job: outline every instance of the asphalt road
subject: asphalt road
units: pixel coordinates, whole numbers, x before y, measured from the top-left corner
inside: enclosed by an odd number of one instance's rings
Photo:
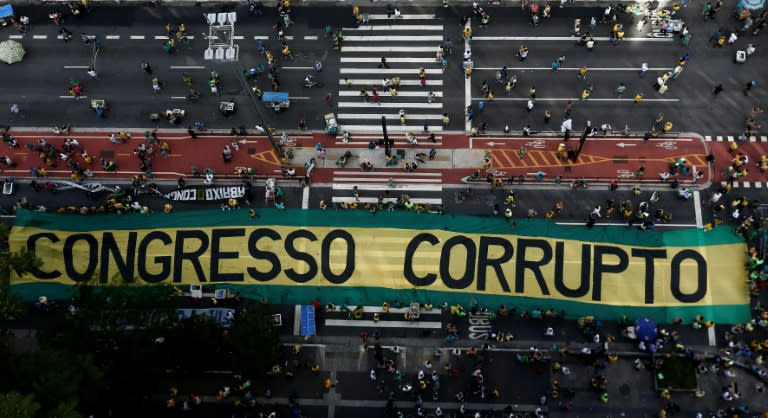
[[[633,195],[630,189],[624,187],[611,193],[606,187],[602,190],[573,190],[565,185],[558,187],[553,184],[545,186],[534,185],[517,187],[518,206],[513,208],[514,217],[523,223],[531,208],[538,213],[535,217],[540,218],[558,202],[562,201],[566,208],[554,219],[561,224],[579,226],[585,224],[589,214],[597,204],[605,208],[607,200],[611,199],[617,203],[626,200],[631,200],[635,206],[649,199],[652,191],[647,190],[638,197]],[[456,214],[483,216],[493,216],[494,205],[498,205],[502,212],[507,191],[491,191],[487,185],[472,187],[472,196],[463,202],[457,201],[457,194],[467,191],[465,186],[445,187],[442,192],[419,192],[420,197],[441,199],[447,215]],[[36,192],[26,184],[17,184],[18,191],[14,196],[0,196],[0,204],[6,214],[10,214],[13,206],[21,197],[26,197],[31,207],[43,206],[52,211],[65,206],[99,206],[110,192],[101,192],[90,198],[82,191]],[[651,208],[661,208],[673,217],[669,224],[658,223],[657,228],[664,230],[697,226],[697,210],[695,200],[682,201],[673,190],[657,190],[661,200]],[[312,186],[309,197],[309,207],[317,209],[321,200],[330,201],[334,193],[330,186]],[[299,187],[284,185],[286,208],[300,208],[302,204],[303,190]],[[218,208],[221,202],[179,202],[173,203],[176,210],[184,210]],[[160,211],[166,200],[159,196],[142,195],[135,198],[152,210]],[[712,210],[705,206],[710,195],[709,191],[698,192],[701,199],[701,222],[706,223],[712,221]],[[762,194],[759,189],[741,189],[737,195],[760,201]],[[597,224],[626,224],[616,214],[598,219]],[[361,190],[360,197],[377,198],[377,191]],[[257,208],[272,207],[255,198],[251,206]],[[176,190],[175,184],[160,185],[160,191]],[[495,215],[503,224],[503,213]],[[257,189],[256,196],[262,193]]]
[[[275,31],[276,11],[267,7],[264,17],[249,17],[243,7],[227,8],[239,12],[235,32],[240,49],[239,60],[233,63],[215,63],[202,60],[208,28],[201,13],[220,9],[194,8],[155,8],[104,5],[83,17],[67,16],[63,25],[76,36],[69,44],[56,39],[56,26],[45,17],[53,6],[19,6],[18,12],[32,17],[32,30],[21,40],[28,52],[23,63],[0,67],[7,105],[14,101],[21,106],[24,117],[16,116],[9,122],[15,125],[47,126],[67,120],[76,125],[149,127],[148,114],[171,108],[184,108],[189,112],[185,124],[198,120],[215,127],[252,126],[263,117],[279,129],[296,128],[299,119],[306,119],[310,128],[322,129],[328,108],[323,99],[330,91],[342,126],[378,132],[380,115],[388,116],[390,130],[418,129],[426,122],[432,130],[441,130],[440,115],[448,112],[452,122],[448,129],[463,130],[463,110],[468,100],[476,105],[480,98],[480,84],[484,79],[493,84],[496,70],[506,64],[519,82],[508,97],[500,86],[494,86],[497,99],[476,119],[499,131],[506,125],[516,131],[529,124],[535,130],[558,129],[565,100],[575,99],[587,82],[595,88],[589,100],[573,105],[574,125],[611,123],[616,129],[625,125],[636,131],[647,130],[657,112],[664,112],[677,131],[693,131],[705,135],[735,135],[742,131],[745,114],[766,99],[760,70],[767,62],[760,48],[745,64],[734,64],[735,50],[760,39],[745,35],[732,46],[712,49],[707,40],[718,26],[726,33],[737,25],[724,10],[715,20],[703,21],[693,5],[679,13],[689,23],[693,37],[688,49],[681,47],[678,38],[648,38],[648,27],[638,34],[631,14],[618,15],[628,35],[617,47],[601,39],[609,32],[608,24],[598,24],[592,33],[599,39],[593,53],[577,46],[570,34],[574,18],[583,18],[586,31],[588,17],[602,15],[602,8],[553,8],[553,16],[534,28],[520,9],[489,6],[490,25],[482,29],[474,19],[473,58],[477,69],[470,81],[461,75],[461,43],[459,37],[459,16],[472,14],[469,8],[403,8],[404,19],[393,24],[380,8],[362,9],[371,16],[370,24],[353,30],[351,9],[331,7],[294,7],[293,24],[287,31],[294,60],[280,58]],[[291,93],[291,109],[278,115],[259,102],[253,102],[238,75],[244,69],[265,63],[264,56],[258,54],[256,37],[268,37],[266,44],[278,57],[280,89]],[[397,98],[382,93],[381,105],[363,104],[358,89],[379,85],[383,73],[376,67],[381,56],[387,56],[392,69],[385,77],[401,76],[404,82]],[[193,41],[170,56],[161,49],[165,23],[185,23]],[[88,100],[73,101],[67,94],[70,79],[81,80],[87,97],[106,99],[109,105],[106,119],[98,119],[88,108]],[[681,54],[690,53],[689,64],[663,97],[651,85],[662,69],[672,70]],[[457,46],[444,75],[433,55],[441,39],[451,39]],[[347,29],[343,51],[333,50],[322,29],[326,24]],[[183,101],[186,91],[180,77],[187,71],[204,97],[196,104]],[[316,76],[326,86],[305,90],[301,81],[317,60],[323,63],[323,71]],[[149,62],[164,85],[161,93],[153,94],[149,77],[138,66],[143,61]],[[210,70],[217,70],[222,78],[221,97],[211,96],[205,84]],[[227,119],[217,111],[219,101],[234,98],[239,112]],[[93,48],[77,40],[82,32],[99,38],[104,44],[94,59]],[[524,111],[530,86],[537,86],[537,103],[532,113]],[[529,57],[522,63],[513,54],[521,43],[530,47]],[[562,54],[567,57],[562,69],[554,74],[549,69],[551,61]],[[428,71],[426,88],[418,87],[418,67],[423,65]],[[574,70],[582,65],[592,68],[585,82],[577,78]],[[620,81],[628,85],[623,101],[617,101],[614,91]],[[753,79],[758,81],[748,97],[741,93],[744,83]],[[404,129],[395,119],[401,107],[409,116]],[[90,80],[85,68],[94,63],[100,80]],[[652,68],[643,80],[636,71],[644,61]],[[645,100],[636,106],[629,99],[637,92],[645,92]],[[552,127],[543,123],[543,110],[553,111]],[[716,99],[710,89],[721,82],[725,89]],[[425,89],[436,93],[435,104],[427,104]],[[264,91],[271,88],[264,75],[256,82]],[[340,84],[345,76],[354,83],[349,90]],[[16,35],[8,26],[0,37]]]

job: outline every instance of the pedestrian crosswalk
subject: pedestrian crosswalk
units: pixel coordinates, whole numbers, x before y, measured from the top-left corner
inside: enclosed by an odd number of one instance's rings
[[[334,170],[332,187],[333,193],[332,202],[337,204],[356,202],[360,204],[376,204],[381,196],[383,203],[394,203],[405,194],[412,203],[423,205],[442,205],[442,199],[443,183],[442,172],[436,171],[417,171],[413,172],[395,171],[383,171],[363,172],[359,170]]]
[[[387,121],[387,133],[423,132],[425,126],[429,132],[442,132],[443,96],[443,72],[441,63],[436,58],[438,47],[443,41],[443,26],[433,14],[405,14],[396,21],[385,14],[370,14],[368,23],[352,28],[343,28],[344,40],[341,50],[341,62],[338,101],[338,119],[342,131],[373,133],[382,132],[382,116]],[[399,88],[393,93],[385,86],[384,79],[392,79],[396,77],[400,78]],[[419,76],[420,68],[424,69],[426,84],[422,87]],[[365,90],[369,96],[367,99],[361,96],[361,90]],[[374,87],[379,97],[373,100]],[[406,116],[401,120],[401,109]],[[381,65],[383,57],[387,65]]]
[[[705,141],[710,142],[735,142],[738,136],[729,135],[719,136],[712,136],[708,135],[704,137]],[[749,136],[749,142],[768,142],[768,136],[763,135],[761,136]]]

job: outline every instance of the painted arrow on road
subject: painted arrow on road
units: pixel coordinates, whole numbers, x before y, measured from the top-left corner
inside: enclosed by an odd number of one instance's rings
[[[493,147],[497,145],[503,145],[503,143],[489,142],[485,143],[489,146]]]
[[[616,145],[622,148],[632,146],[636,146],[636,144],[627,143],[619,142],[621,143],[617,143]]]
[[[245,144],[254,143],[254,144],[259,142],[258,140],[254,141],[249,141],[245,139],[241,140],[236,142],[239,142],[241,144]]]

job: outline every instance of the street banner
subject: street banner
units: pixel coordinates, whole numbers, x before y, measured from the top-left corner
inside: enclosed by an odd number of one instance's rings
[[[218,201],[227,200],[231,198],[239,199],[245,196],[246,191],[244,186],[214,186],[212,187],[189,187],[177,189],[164,194],[164,198],[175,201]]]
[[[727,227],[706,231],[693,229],[660,232],[621,227],[567,227],[543,220],[520,220],[514,228],[500,219],[459,216],[437,216],[407,212],[377,213],[374,217],[366,211],[264,210],[253,220],[246,211],[200,211],[89,217],[20,211],[10,237],[11,250],[33,250],[45,263],[31,274],[11,277],[15,291],[32,291],[33,298],[41,294],[34,286],[55,284],[64,289],[83,282],[107,285],[174,285],[186,290],[191,283],[236,290],[245,296],[266,297],[275,303],[303,304],[317,297],[324,303],[379,305],[386,301],[470,304],[474,300],[493,309],[502,303],[509,307],[565,310],[567,316],[646,316],[662,322],[701,315],[718,322],[737,322],[749,319],[749,300],[744,267],[746,244]]]
[[[53,181],[52,184],[55,190],[60,191],[66,190],[77,189],[88,191],[95,193],[105,190],[112,192],[116,192],[116,189],[105,186],[100,183],[78,183],[70,181]]]

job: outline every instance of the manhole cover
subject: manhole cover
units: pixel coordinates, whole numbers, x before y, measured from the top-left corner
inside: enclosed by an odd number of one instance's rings
[[[619,389],[620,394],[626,396],[630,394],[631,390],[630,386],[626,384],[624,384],[620,386]]]

